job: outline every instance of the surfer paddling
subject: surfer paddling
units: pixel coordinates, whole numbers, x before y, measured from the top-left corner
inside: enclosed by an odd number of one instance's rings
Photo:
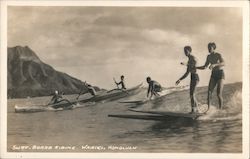
[[[208,50],[210,54],[208,55],[205,63],[204,66],[196,67],[197,69],[201,69],[203,70],[207,68],[209,65],[209,69],[212,70],[208,88],[208,94],[207,99],[208,109],[210,106],[210,102],[213,90],[217,84],[217,95],[219,103],[219,109],[222,109],[223,103],[222,90],[223,92],[223,84],[225,77],[224,72],[222,68],[225,64],[224,60],[220,54],[216,52],[215,53],[216,45],[214,42],[210,42],[208,45]]]
[[[191,109],[192,109],[191,113],[197,113],[197,103],[198,105],[195,95],[196,88],[199,82],[199,77],[197,73],[196,72],[196,65],[197,61],[195,57],[192,54],[191,56],[192,48],[189,46],[185,46],[184,48],[184,52],[185,54],[188,58],[187,69],[185,73],[181,78],[176,81],[176,85],[177,85],[191,73],[190,87],[190,91]],[[183,63],[181,63],[181,65],[186,65]]]
[[[117,86],[118,88],[120,84],[121,85],[121,89],[126,90],[125,84],[124,81],[124,76],[123,75],[120,77],[121,81],[119,82],[117,82],[114,80]]]
[[[89,84],[85,81],[84,83],[85,89],[87,86],[87,92],[91,94],[92,96],[96,96],[96,92],[94,87],[93,86]],[[83,94],[83,90],[81,88],[81,92],[80,90],[78,97],[75,99],[79,99],[80,95]]]
[[[149,97],[150,100],[154,94],[154,96],[161,96],[157,93],[160,92],[162,91],[162,89],[161,85],[156,81],[150,79],[152,78],[148,77],[147,76],[146,80],[149,86],[148,85],[147,98]],[[150,98],[149,96],[150,93]]]
[[[65,99],[63,99],[62,94],[61,96],[57,90],[55,90],[54,94],[51,100],[48,104],[48,106],[49,106],[55,109],[61,108],[66,109],[64,108],[70,109],[74,106],[73,105],[69,100]],[[59,103],[64,102],[62,101],[69,103],[69,105],[56,105]]]
[[[115,78],[113,78],[114,81],[117,87],[118,88],[113,89],[108,91],[107,93],[111,93],[110,92],[118,90],[119,91],[126,92],[124,93],[129,94],[126,89],[125,84],[124,77],[125,76],[121,75],[120,80],[120,82],[116,82]],[[119,88],[119,85],[121,85],[121,88]]]
[[[51,100],[48,105],[53,104],[59,103],[62,99],[62,96],[57,92],[59,91],[55,90],[54,94]]]

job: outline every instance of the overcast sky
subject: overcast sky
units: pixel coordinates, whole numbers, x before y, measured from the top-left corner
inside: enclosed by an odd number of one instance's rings
[[[217,52],[221,53],[226,63],[225,70],[226,78],[225,83],[230,83],[242,80],[242,10],[238,8],[190,8],[184,7],[180,8],[176,7],[32,7],[12,6],[8,8],[8,47],[19,45],[24,46],[29,46],[40,58],[43,62],[52,66],[57,70],[64,72],[75,77],[103,88],[114,88],[113,76],[118,80],[120,75],[125,75],[127,86],[128,88],[141,82],[145,82],[145,77],[150,76],[165,87],[174,86],[175,81],[185,73],[186,68],[178,63],[187,60],[183,52],[184,45],[190,45],[193,50],[193,55],[197,57],[198,61],[198,65],[203,65],[208,54],[207,44],[214,41],[217,45]],[[200,86],[208,84],[211,72],[208,70],[198,72],[200,76]],[[189,83],[191,77],[187,77],[181,84],[185,85]]]

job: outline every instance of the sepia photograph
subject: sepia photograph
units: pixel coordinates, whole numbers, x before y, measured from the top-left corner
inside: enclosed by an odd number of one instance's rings
[[[1,158],[50,158],[54,157],[69,158],[111,158],[116,157],[139,158],[224,158],[249,159],[249,1],[209,1],[201,3],[197,1],[178,2],[148,1],[117,1],[89,2],[79,1],[2,1],[1,6],[1,129]]]

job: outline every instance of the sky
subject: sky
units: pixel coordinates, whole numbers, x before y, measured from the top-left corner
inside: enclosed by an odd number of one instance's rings
[[[184,46],[189,45],[192,47],[192,53],[198,60],[198,65],[203,65],[208,54],[207,45],[210,42],[215,42],[217,46],[216,51],[220,53],[225,61],[225,83],[230,83],[242,81],[242,8],[200,7],[107,7],[65,6],[56,7],[49,6],[8,6],[8,47],[12,47],[17,45],[24,46],[29,46],[39,57],[43,62],[49,64],[57,70],[68,74],[81,80],[103,88],[110,89],[116,87],[113,81],[113,77],[118,81],[121,75],[125,75],[125,81],[128,88],[142,82],[146,85],[145,77],[149,76],[160,83],[165,87],[171,87],[175,85],[175,81],[179,79],[186,71],[186,67],[180,65],[180,62],[187,62],[187,58],[184,54],[183,50]],[[197,71],[200,77],[199,87],[208,85],[211,71],[209,69]],[[188,85],[191,77],[187,77],[180,85]]]

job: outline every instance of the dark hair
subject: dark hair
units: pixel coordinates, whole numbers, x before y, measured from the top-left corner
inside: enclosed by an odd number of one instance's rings
[[[189,50],[187,51],[192,52],[192,50],[191,46],[186,46],[185,45],[184,50]]]
[[[209,44],[208,42],[208,47],[213,47],[215,51],[216,48],[216,44],[214,42],[210,42]]]
[[[146,78],[147,81],[151,81],[151,78],[149,77]]]
[[[122,78],[124,78],[123,74],[121,77]]]

